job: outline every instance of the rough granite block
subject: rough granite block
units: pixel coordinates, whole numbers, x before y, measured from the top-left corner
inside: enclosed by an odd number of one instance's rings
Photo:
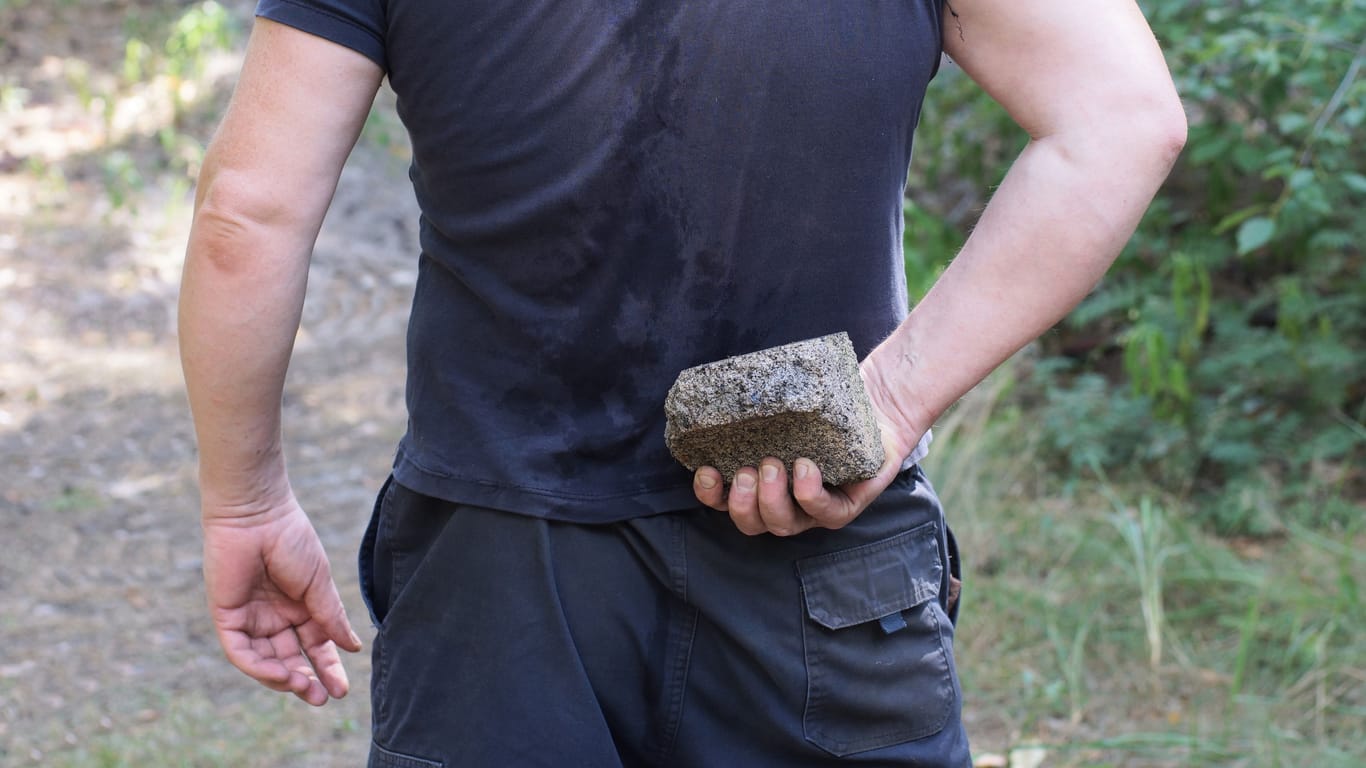
[[[696,366],[682,371],[666,397],[666,442],[673,456],[690,470],[706,464],[717,468],[729,483],[738,467],[756,466],[768,455],[779,459],[791,470],[792,462],[801,456],[814,461],[821,470],[823,481],[834,486],[874,476],[885,458],[879,431],[848,334],[842,332]]]

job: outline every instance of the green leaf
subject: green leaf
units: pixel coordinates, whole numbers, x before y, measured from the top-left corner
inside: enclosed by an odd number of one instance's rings
[[[1265,206],[1261,205],[1255,205],[1235,212],[1228,215],[1216,223],[1212,230],[1214,234],[1221,235],[1259,213],[1265,211]]]
[[[1200,136],[1201,131],[1193,131],[1197,138],[1187,156],[1190,162],[1197,165],[1204,165],[1215,161],[1221,158],[1233,148],[1233,138],[1227,134],[1212,134],[1207,137]]]
[[[1252,143],[1240,143],[1233,147],[1230,154],[1235,165],[1239,171],[1251,175],[1262,169],[1265,163],[1265,153],[1263,147]]]
[[[1275,222],[1265,217],[1254,217],[1243,222],[1237,233],[1237,251],[1239,255],[1245,255],[1267,244],[1275,234],[1276,228]]]
[[[1278,130],[1285,134],[1293,134],[1303,129],[1309,124],[1309,120],[1305,115],[1296,113],[1289,113],[1278,116],[1276,119]]]
[[[1292,190],[1300,190],[1309,186],[1315,182],[1315,175],[1313,171],[1305,168],[1300,168],[1292,172],[1289,177],[1288,184]]]
[[[1360,194],[1366,194],[1366,176],[1357,173],[1349,172],[1343,175],[1343,181],[1349,189]]]

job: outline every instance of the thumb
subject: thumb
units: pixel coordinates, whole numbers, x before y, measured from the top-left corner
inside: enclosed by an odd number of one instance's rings
[[[305,595],[305,607],[327,636],[339,647],[350,652],[359,652],[362,647],[362,642],[352,627],[341,600],[335,583],[330,574],[330,570],[324,563]]]

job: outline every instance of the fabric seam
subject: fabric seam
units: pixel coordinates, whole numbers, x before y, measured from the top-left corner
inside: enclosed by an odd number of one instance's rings
[[[340,15],[324,9],[302,3],[295,0],[276,0],[280,3],[310,14],[326,17],[364,34],[380,46],[382,51],[384,45],[384,38],[372,30]]]

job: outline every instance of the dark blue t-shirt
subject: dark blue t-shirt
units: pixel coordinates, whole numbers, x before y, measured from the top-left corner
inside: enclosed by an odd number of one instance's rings
[[[606,521],[694,506],[690,474],[670,458],[663,440],[665,393],[680,370],[703,362],[841,330],[849,332],[860,358],[889,333],[907,312],[901,242],[903,188],[924,91],[941,57],[938,0],[517,0],[261,0],[257,13],[355,49],[385,67],[413,145],[412,180],[421,209],[419,276],[409,329],[408,428],[395,461],[395,479],[414,490],[448,500],[579,522]]]

